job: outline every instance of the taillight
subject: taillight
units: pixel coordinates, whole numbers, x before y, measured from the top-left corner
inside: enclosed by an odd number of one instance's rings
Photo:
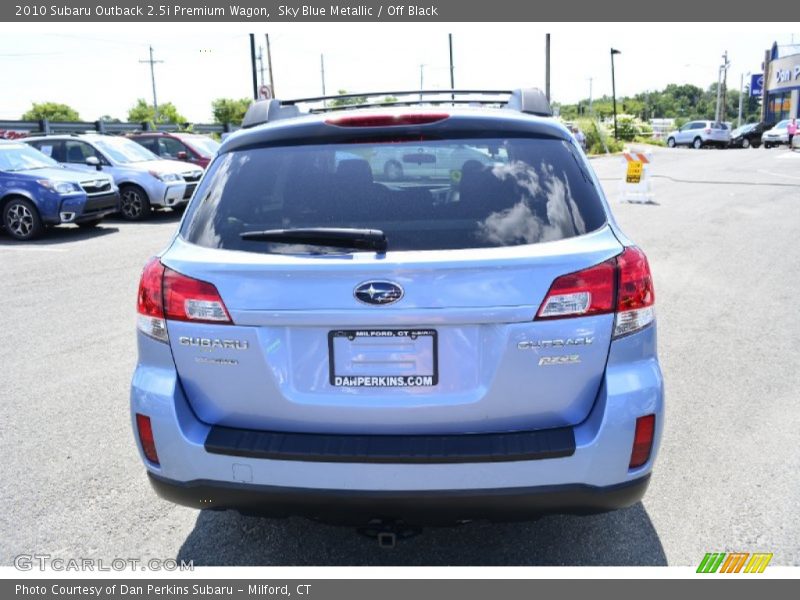
[[[389,114],[377,114],[355,115],[336,116],[329,118],[324,122],[327,124],[342,127],[376,127],[429,124],[447,119],[450,116],[446,113],[412,113],[399,115]]]
[[[150,418],[144,415],[137,413],[136,418],[137,429],[140,443],[144,454],[148,461],[156,465],[160,464],[156,449],[152,427]]]
[[[191,278],[163,266],[158,258],[154,257],[146,264],[140,282],[137,303],[137,326],[140,331],[153,338],[166,343],[169,339],[166,327],[166,320],[185,321],[202,323],[225,324],[232,323],[228,312],[215,286],[207,282]]]
[[[655,317],[654,305],[655,299],[652,277],[646,256],[641,250],[635,247],[627,247],[622,254],[616,257],[619,280],[614,332],[613,337],[619,337],[640,330],[651,323]]]
[[[166,268],[164,272],[163,283],[163,294],[166,318],[170,320],[220,324],[231,324],[231,319],[223,301],[214,285],[207,282],[191,278]]]
[[[615,338],[640,330],[654,320],[654,292],[652,278],[646,257],[642,251],[635,247],[628,247],[616,257],[583,270],[558,277],[551,286],[537,313],[536,320],[576,317],[612,313],[616,312],[613,334]]]
[[[157,257],[153,257],[147,263],[142,274],[139,287],[137,301],[137,328],[147,335],[160,341],[167,342],[168,340],[164,311],[162,289],[162,282],[165,269]]]
[[[573,317],[609,313],[614,310],[616,269],[615,258],[604,262],[581,271],[558,277],[553,283],[537,314],[537,319],[547,319]]]
[[[629,468],[636,468],[642,466],[649,460],[654,439],[655,429],[655,415],[651,414],[637,419],[636,421],[635,432],[630,461]]]

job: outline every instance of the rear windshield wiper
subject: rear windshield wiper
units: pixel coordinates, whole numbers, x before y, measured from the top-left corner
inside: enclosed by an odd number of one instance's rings
[[[388,246],[388,241],[383,231],[374,229],[342,228],[295,228],[291,229],[278,229],[244,232],[240,234],[242,240],[253,241],[276,242],[290,244],[302,244],[327,247],[372,250],[381,253],[385,252]]]

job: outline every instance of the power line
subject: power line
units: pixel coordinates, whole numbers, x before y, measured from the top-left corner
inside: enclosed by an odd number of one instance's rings
[[[159,115],[156,91],[156,86],[154,74],[154,65],[157,63],[163,63],[163,60],[155,60],[153,54],[153,48],[151,44],[149,47],[149,60],[139,60],[140,63],[149,63],[151,72],[154,112],[154,122],[159,122]]]

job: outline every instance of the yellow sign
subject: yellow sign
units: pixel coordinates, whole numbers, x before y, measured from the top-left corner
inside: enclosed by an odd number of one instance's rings
[[[643,162],[639,161],[629,161],[627,164],[626,183],[631,183],[636,184],[640,183],[643,171]]]

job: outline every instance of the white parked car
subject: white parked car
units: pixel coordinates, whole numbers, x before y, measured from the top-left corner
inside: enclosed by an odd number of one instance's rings
[[[731,132],[729,126],[724,123],[705,120],[699,120],[697,121],[691,121],[683,125],[680,129],[670,132],[667,136],[667,145],[671,148],[681,145],[687,145],[692,147],[698,149],[708,146],[727,147],[731,139]]]
[[[762,143],[766,149],[789,143],[787,127],[790,121],[789,119],[784,119],[776,124],[773,128],[766,131],[762,134]]]

